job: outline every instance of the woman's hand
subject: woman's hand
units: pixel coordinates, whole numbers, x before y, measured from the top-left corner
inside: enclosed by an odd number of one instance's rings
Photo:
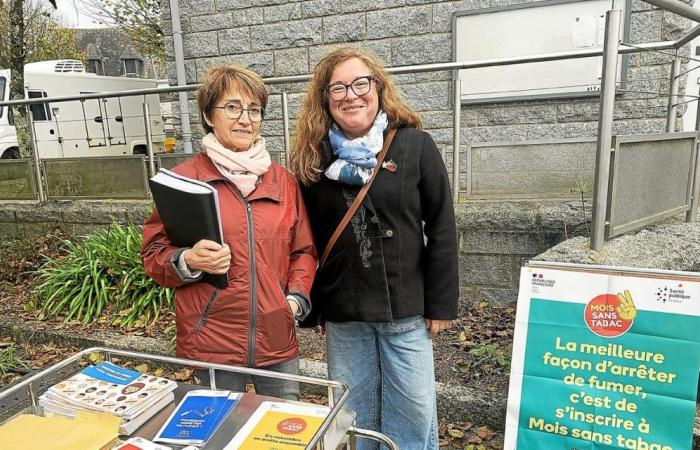
[[[230,266],[231,254],[228,244],[221,245],[211,240],[200,240],[191,248],[184,252],[184,259],[189,269],[194,270],[201,270],[204,272],[214,274],[223,274],[227,272]]]
[[[425,318],[426,327],[430,332],[433,338],[437,336],[439,332],[443,330],[448,328],[451,324],[451,320],[433,320]]]
[[[287,301],[291,310],[293,317],[296,318],[299,312],[300,307],[296,300],[292,300],[288,298]]]

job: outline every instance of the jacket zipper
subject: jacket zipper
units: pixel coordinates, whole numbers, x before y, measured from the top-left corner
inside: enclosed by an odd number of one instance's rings
[[[210,296],[204,309],[194,329],[194,333],[197,334],[201,328],[206,322],[209,312],[221,290],[216,287]]]
[[[248,233],[248,239],[250,266],[250,278],[251,288],[250,301],[251,307],[249,333],[248,344],[248,357],[247,362],[248,367],[253,367],[255,358],[255,338],[256,316],[257,303],[256,286],[255,256],[254,249],[253,223],[252,216],[252,206],[244,197],[243,200],[246,210],[246,214]]]

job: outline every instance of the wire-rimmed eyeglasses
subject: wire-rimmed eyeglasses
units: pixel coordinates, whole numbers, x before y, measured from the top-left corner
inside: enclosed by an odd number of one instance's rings
[[[336,101],[342,101],[347,97],[348,89],[349,88],[358,96],[364,95],[370,92],[372,83],[372,81],[378,82],[373,76],[362,76],[356,78],[349,84],[340,83],[340,82],[329,85],[326,89],[330,98]]]
[[[251,122],[260,122],[263,120],[265,111],[263,107],[255,105],[244,108],[239,102],[231,101],[222,106],[213,106],[212,109],[223,109],[228,118],[236,120],[240,118],[245,110],[246,111]]]

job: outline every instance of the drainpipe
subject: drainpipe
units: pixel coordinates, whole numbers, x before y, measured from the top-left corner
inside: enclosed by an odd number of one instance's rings
[[[186,86],[186,78],[184,62],[184,55],[182,41],[182,34],[179,7],[179,0],[169,0],[171,14],[172,28],[172,34],[174,46],[177,86]],[[192,144],[192,138],[190,120],[189,105],[187,96],[187,92],[179,92],[178,94],[182,134],[184,149],[184,153],[193,153]]]

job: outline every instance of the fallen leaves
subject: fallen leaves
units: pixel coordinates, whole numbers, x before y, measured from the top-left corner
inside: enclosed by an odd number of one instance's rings
[[[490,429],[488,426],[482,426],[476,427],[470,422],[464,422],[448,423],[442,422],[439,427],[439,445],[441,449],[448,450],[503,450],[503,436]]]

